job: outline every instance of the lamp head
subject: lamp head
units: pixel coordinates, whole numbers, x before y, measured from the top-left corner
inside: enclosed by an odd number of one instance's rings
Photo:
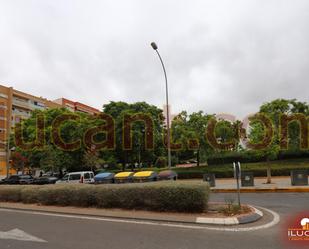
[[[154,50],[157,50],[158,48],[155,42],[152,42],[151,45]]]

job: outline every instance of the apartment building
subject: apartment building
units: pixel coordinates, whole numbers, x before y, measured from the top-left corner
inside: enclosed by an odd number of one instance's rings
[[[163,104],[163,117],[165,118],[164,123],[166,126],[167,124],[167,115],[169,115],[169,124],[171,127],[172,122],[177,115],[176,114],[172,114],[172,110],[171,105],[168,105],[168,108],[167,107],[166,103],[164,106]],[[168,109],[168,113],[167,114],[167,109]]]
[[[32,110],[38,109],[42,110],[52,108],[60,108],[64,107],[74,112],[82,112],[92,114],[99,113],[99,110],[81,103],[80,102],[76,102],[63,98],[58,99],[54,101],[48,100],[44,98],[31,95],[17,90],[12,87],[7,87],[0,84],[0,179],[7,175],[7,164],[8,160],[7,149],[7,143],[10,131],[12,127],[13,127],[23,119],[29,118]],[[11,170],[8,172],[11,174],[16,173]]]
[[[64,107],[74,112],[82,112],[92,114],[97,114],[101,112],[97,109],[87,105],[83,104],[79,102],[75,102],[71,100],[64,98],[61,98],[54,100],[54,102],[59,104]]]

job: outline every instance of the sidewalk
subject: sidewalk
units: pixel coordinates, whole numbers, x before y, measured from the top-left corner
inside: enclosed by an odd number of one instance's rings
[[[255,177],[254,180],[254,186],[252,187],[241,187],[240,190],[242,192],[309,192],[309,186],[292,186],[290,177],[272,177],[272,183],[270,184],[266,184],[266,177]],[[211,188],[212,192],[236,192],[237,190],[236,179],[232,178],[227,178],[229,179],[216,179],[216,183],[215,181],[216,186]]]

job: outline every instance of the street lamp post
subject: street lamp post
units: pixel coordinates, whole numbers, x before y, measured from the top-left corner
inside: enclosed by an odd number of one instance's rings
[[[151,46],[156,52],[160,60],[163,70],[165,78],[166,99],[166,113],[167,131],[167,142],[168,160],[168,168],[171,168],[171,156],[170,139],[170,127],[169,106],[168,89],[168,84],[166,70],[162,59],[159,52],[158,53],[158,48],[155,42],[153,42],[152,41]]]
[[[7,132],[6,136],[7,134],[6,149],[6,175],[7,179],[9,177],[10,163],[11,150],[10,147],[10,134],[11,130],[10,127],[10,123],[9,125],[9,129],[8,127]]]

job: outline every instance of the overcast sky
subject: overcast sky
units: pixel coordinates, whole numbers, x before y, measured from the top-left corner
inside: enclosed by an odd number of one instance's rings
[[[151,41],[156,41],[165,63],[169,80],[170,100],[174,114],[184,109],[190,112],[201,110],[207,113],[228,113],[237,115],[239,118],[256,111],[261,104],[276,98],[295,98],[309,103],[308,87],[309,71],[309,1],[294,0],[220,1],[193,0],[189,1],[173,0],[110,0],[42,0],[30,1],[0,0],[0,83],[36,95],[52,99],[63,97],[82,102],[101,109],[102,105],[111,101],[126,101],[130,102],[143,101],[162,107],[165,100],[163,71],[157,56],[150,46]]]

